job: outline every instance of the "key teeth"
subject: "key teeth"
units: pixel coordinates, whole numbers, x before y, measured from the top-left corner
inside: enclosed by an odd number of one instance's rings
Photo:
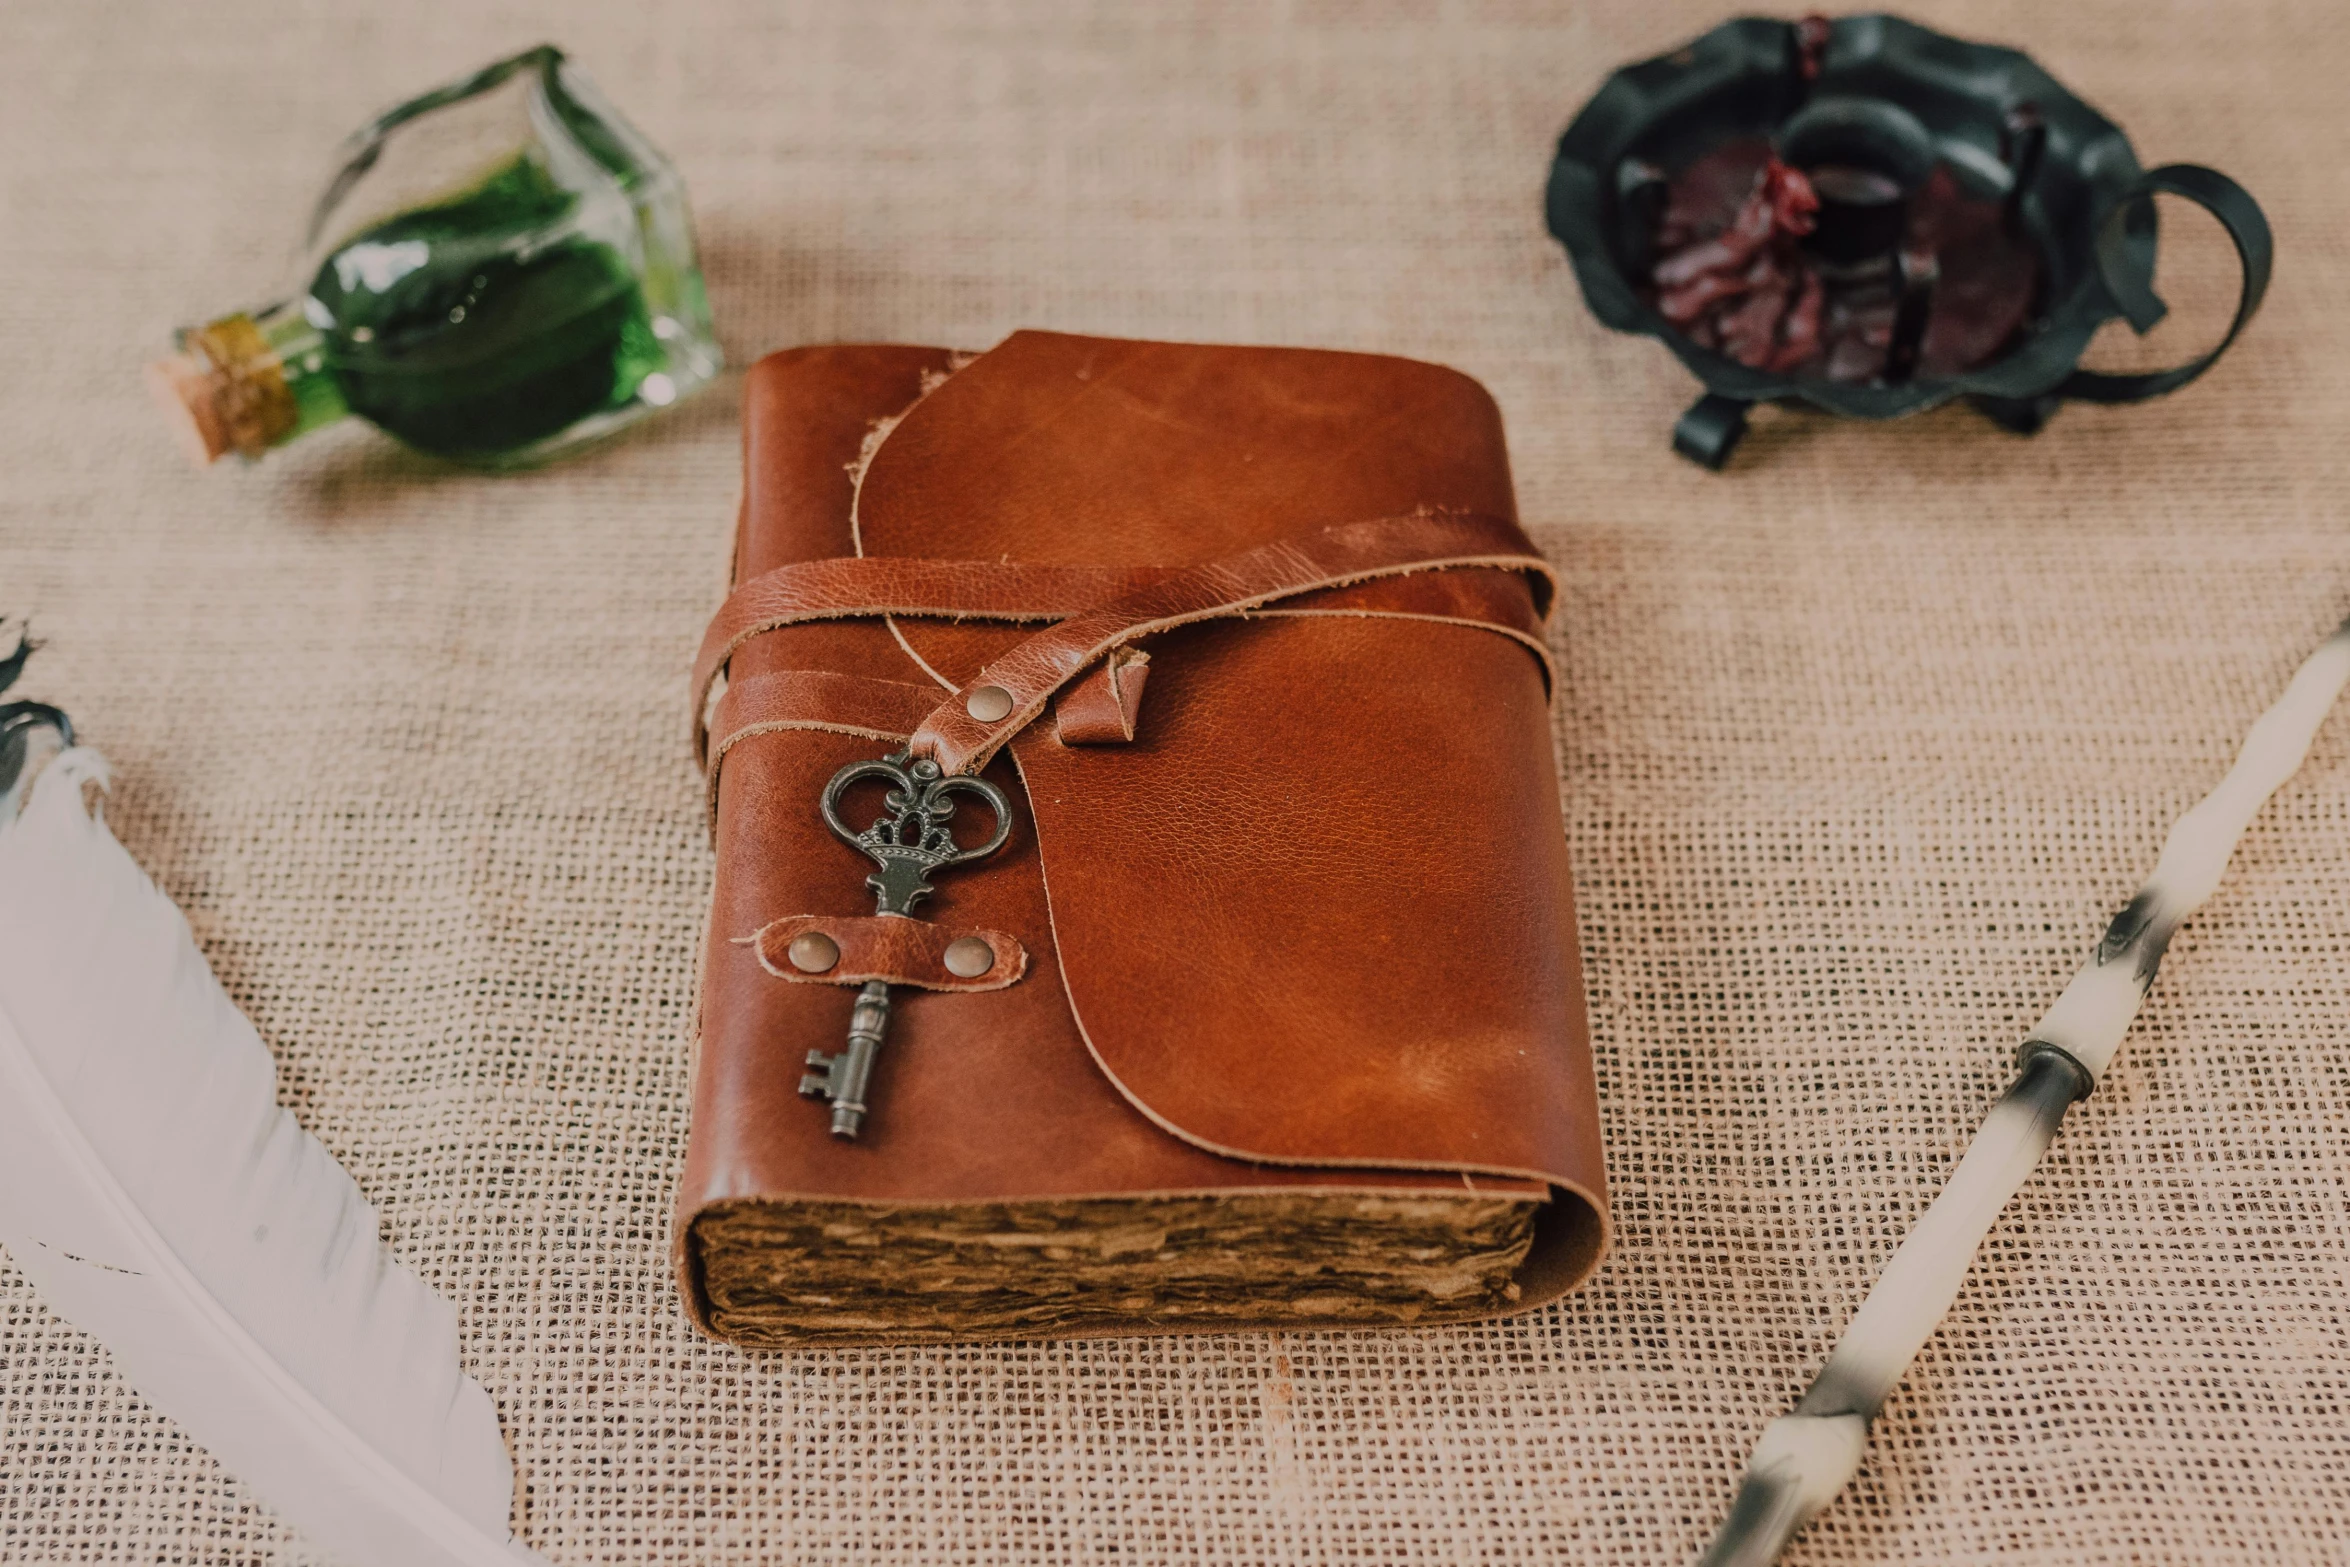
[[[829,1099],[831,1095],[830,1081],[827,1076],[812,1073],[803,1075],[799,1085],[799,1093],[804,1097]]]
[[[809,1050],[804,1065],[823,1071],[830,1071],[838,1057],[819,1050]]]

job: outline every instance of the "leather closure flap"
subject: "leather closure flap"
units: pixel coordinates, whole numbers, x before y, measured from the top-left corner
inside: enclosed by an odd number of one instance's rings
[[[865,558],[954,557],[1149,575],[1123,594],[1043,626],[893,616],[892,635],[955,696],[930,712],[910,743],[951,770],[976,767],[1007,740],[1025,786],[1062,980],[1084,1042],[1108,1081],[1159,1127],[1210,1152],[1261,1162],[1532,1175],[1593,1197],[1603,1188],[1540,634],[1552,584],[1516,523],[1498,414],[1476,383],[1442,368],[1371,356],[1118,342],[1022,332],[948,379],[887,429],[857,479],[854,534]],[[1054,697],[1090,712],[1106,658],[1145,634],[1152,657],[1148,719],[1117,718],[1118,744],[1094,745],[1029,721]]]

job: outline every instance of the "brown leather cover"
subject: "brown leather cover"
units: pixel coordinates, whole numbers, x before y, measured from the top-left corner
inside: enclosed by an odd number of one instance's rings
[[[710,737],[717,864],[676,1250],[685,1301],[706,1327],[694,1220],[742,1200],[950,1203],[1297,1190],[1546,1192],[1518,1305],[1550,1299],[1589,1273],[1605,1246],[1604,1173],[1549,719],[1546,570],[1517,527],[1498,410],[1476,382],[1439,366],[1351,353],[1125,342],[1025,331],[976,359],[910,346],[827,346],[771,355],[746,377],[746,484],[731,598],[706,644],[694,711]],[[1010,935],[1028,960],[1016,983],[899,991],[862,1138],[842,1143],[797,1089],[806,1050],[839,1048],[856,991],[781,974],[780,921],[870,915],[869,862],[831,837],[814,805],[832,772],[908,738],[949,767],[979,767],[1015,801],[1012,839],[995,858],[942,876],[920,915],[948,928]],[[1019,710],[997,725],[974,720],[961,693],[991,682],[1013,693]],[[704,684],[724,670],[725,695],[706,709]]]

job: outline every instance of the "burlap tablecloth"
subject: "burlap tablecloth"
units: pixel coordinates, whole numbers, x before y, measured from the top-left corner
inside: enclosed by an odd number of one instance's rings
[[[30,687],[69,706],[121,771],[111,819],[172,894],[281,1062],[283,1096],[382,1207],[389,1244],[458,1305],[467,1365],[495,1396],[526,1484],[523,1536],[556,1563],[1283,1561],[1683,1562],[1717,1518],[1754,1433],[1799,1390],[1974,1127],[2018,1040],[2299,658],[2350,607],[2349,16],[2336,1],[1918,4],[1923,21],[2020,44],[2130,128],[2144,161],[2207,160],[2256,189],[2283,257],[2267,311],[2230,361],[2186,394],[2142,410],[2071,409],[2030,442],[1955,410],[1881,429],[1768,413],[1726,477],[1671,459],[1665,432],[1694,389],[1658,346],[1596,329],[1537,208],[1552,139],[1606,70],[1718,20],[1703,4],[697,4],[105,7],[12,0],[0,26],[0,601],[50,638]],[[191,475],[144,403],[136,368],[176,324],[269,296],[331,144],[373,108],[543,37],[567,44],[688,175],[729,355],[833,338],[987,345],[1014,327],[1371,348],[1443,360],[1483,378],[1507,411],[1524,513],[1565,576],[1559,724],[1619,1236],[1611,1262],[1566,1303],[1505,1324],[1444,1332],[1220,1337],[750,1356],[689,1332],[667,1273],[667,1203],[687,1128],[686,1034],[708,861],[679,712],[690,651],[721,589],[735,499],[737,378],[584,461],[499,481],[442,470],[350,427],[250,468]],[[2341,1561],[2350,1545],[2350,723],[2337,722],[2246,840],[2220,894],[2179,940],[2115,1075],[2067,1131],[1875,1431],[1863,1479],[1799,1544],[1797,1563]],[[279,1563],[313,1558],[0,1265],[0,1562]],[[2168,210],[2170,322],[2152,345],[2102,344],[2106,364],[2176,359],[2217,332],[2232,281],[2216,228]]]

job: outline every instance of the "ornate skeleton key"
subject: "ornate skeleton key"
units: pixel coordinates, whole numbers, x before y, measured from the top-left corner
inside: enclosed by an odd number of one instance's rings
[[[1009,838],[1013,812],[1003,791],[978,777],[944,776],[935,760],[912,761],[904,750],[886,758],[851,763],[835,773],[820,796],[820,810],[829,828],[846,843],[872,858],[879,868],[865,883],[875,894],[878,916],[909,917],[913,906],[933,891],[928,879],[933,873],[994,854]],[[867,1111],[866,1094],[873,1063],[886,1031],[891,1006],[887,983],[875,979],[864,984],[853,1009],[845,1048],[836,1054],[809,1051],[799,1093],[832,1102],[832,1135],[854,1140]],[[985,843],[968,849],[958,844],[949,827],[959,792],[984,800],[996,816],[993,834]],[[851,828],[840,813],[840,798],[849,787],[868,778],[890,782],[882,814],[862,830]]]

